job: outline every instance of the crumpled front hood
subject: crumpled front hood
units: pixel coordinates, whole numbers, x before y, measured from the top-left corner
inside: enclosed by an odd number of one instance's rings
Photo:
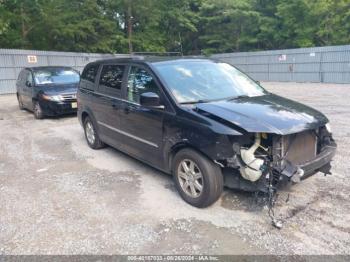
[[[319,127],[327,123],[328,119],[320,112],[312,108],[288,99],[272,94],[267,94],[267,95],[255,97],[245,97],[236,99],[229,101],[222,101],[206,103],[200,103],[196,105],[196,110],[200,112],[204,112],[208,113],[216,118],[220,118],[231,123],[236,126],[243,129],[248,132],[258,132],[273,133],[283,135],[295,133]]]

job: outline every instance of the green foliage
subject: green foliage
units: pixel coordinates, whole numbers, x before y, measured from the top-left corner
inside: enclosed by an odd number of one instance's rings
[[[255,47],[256,41],[256,35],[258,31],[259,13],[254,10],[251,1],[243,0],[209,0],[204,2],[200,9],[201,25],[203,34],[200,37],[202,49],[205,54],[217,52],[230,52],[244,50],[248,50]]]
[[[77,0],[73,1],[67,0],[58,1],[54,0],[50,0],[47,6],[46,5],[47,11],[43,19],[45,26],[43,29],[45,33],[44,37],[46,41],[39,41],[38,46],[40,42],[49,43],[48,47],[43,46],[42,48],[48,48],[52,46],[54,50],[75,51],[98,52],[111,52],[116,51],[116,47],[123,38],[123,33],[118,30],[113,21],[105,17],[103,10],[100,7],[95,0]]]
[[[2,1],[0,0],[0,37],[8,31],[9,27],[9,20],[8,18],[9,14],[8,10],[6,10],[4,5]]]
[[[18,48],[48,50],[90,52],[104,52],[109,53],[182,51],[186,54],[209,54],[214,53],[316,46],[350,44],[350,0],[225,0],[62,0],[0,0],[0,48]]]

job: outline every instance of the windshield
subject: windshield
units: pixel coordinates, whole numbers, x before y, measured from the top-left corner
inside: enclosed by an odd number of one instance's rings
[[[161,75],[178,103],[192,103],[226,99],[233,99],[242,96],[260,96],[265,94],[265,90],[243,73],[227,63],[209,61],[205,61],[187,61],[176,64],[172,63],[155,63],[154,65]]]
[[[72,69],[56,68],[51,68],[49,69],[45,69],[35,70],[34,75],[35,83],[39,85],[52,84],[59,84],[78,83],[79,81],[79,73]]]

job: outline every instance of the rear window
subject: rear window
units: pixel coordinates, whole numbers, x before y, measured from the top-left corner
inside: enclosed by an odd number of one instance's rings
[[[39,69],[34,72],[34,79],[36,84],[38,85],[57,84],[61,84],[78,83],[80,79],[78,72],[72,69],[56,68],[49,68],[47,69]]]
[[[84,70],[82,74],[81,79],[84,80],[94,83],[98,72],[99,66],[98,64],[94,64],[92,65],[88,65]]]

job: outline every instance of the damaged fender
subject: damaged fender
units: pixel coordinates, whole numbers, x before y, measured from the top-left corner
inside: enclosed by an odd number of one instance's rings
[[[170,163],[174,154],[179,150],[185,147],[190,147],[200,152],[207,157],[218,164],[222,165],[216,160],[220,160],[230,158],[234,153],[232,145],[231,137],[236,137],[239,141],[245,136],[241,133],[225,125],[205,117],[200,114],[193,114],[193,111],[188,113],[185,110],[183,118],[173,118],[170,116],[164,119],[165,123],[164,128],[164,158],[166,161],[165,166],[168,166],[170,171],[172,166],[167,163]],[[173,128],[180,125],[183,128]]]

